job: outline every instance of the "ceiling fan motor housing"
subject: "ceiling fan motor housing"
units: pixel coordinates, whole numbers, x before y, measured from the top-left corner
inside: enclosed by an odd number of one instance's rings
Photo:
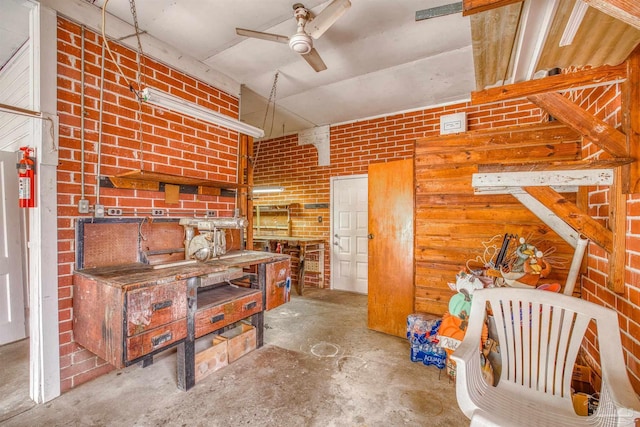
[[[289,38],[289,47],[295,52],[303,55],[309,53],[313,47],[313,42],[311,37],[305,32],[304,28],[309,18],[309,12],[300,2],[293,5],[295,19],[296,19],[298,28],[297,33]]]
[[[310,36],[303,32],[299,32],[289,38],[289,45],[292,50],[300,54],[308,54],[311,50],[313,46],[312,44],[312,40]]]

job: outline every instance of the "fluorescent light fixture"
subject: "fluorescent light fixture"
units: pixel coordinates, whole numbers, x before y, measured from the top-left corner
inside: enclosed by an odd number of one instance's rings
[[[588,4],[581,0],[576,0],[575,4],[564,31],[559,43],[559,47],[567,46],[572,44],[576,34],[583,20],[587,10],[589,8]]]
[[[258,186],[253,188],[252,193],[256,194],[257,193],[279,193],[284,191],[284,187],[280,186]]]
[[[205,121],[257,138],[264,137],[264,130],[250,125],[228,116],[216,112],[180,98],[152,88],[146,88],[142,91],[143,99],[149,103]]]

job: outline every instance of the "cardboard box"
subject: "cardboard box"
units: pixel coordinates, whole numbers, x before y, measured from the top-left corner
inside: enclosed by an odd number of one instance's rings
[[[573,371],[572,376],[572,381],[571,385],[576,393],[582,393],[590,395],[594,394],[596,390],[594,388],[592,384],[592,372],[591,368],[585,365],[576,364]]]
[[[204,378],[223,367],[228,365],[228,349],[227,340],[216,336],[213,341],[212,346],[200,352],[195,355],[195,382],[197,383]]]
[[[572,381],[586,382],[590,382],[591,378],[591,368],[584,365],[576,364],[573,371],[572,376]]]
[[[239,327],[226,332],[220,337],[226,339],[228,351],[228,362],[231,363],[246,354],[256,349],[256,330],[254,326],[242,322]]]

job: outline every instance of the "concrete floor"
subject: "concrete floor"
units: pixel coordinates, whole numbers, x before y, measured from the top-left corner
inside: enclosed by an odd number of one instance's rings
[[[0,347],[0,424],[4,421],[17,415],[35,406],[35,402],[32,401],[29,396],[29,340],[26,339]]]
[[[291,302],[265,314],[265,345],[204,379],[187,393],[176,388],[175,351],[168,351],[156,357],[153,365],[145,368],[136,365],[110,373],[74,389],[46,404],[21,407],[0,425],[7,426],[234,426],[244,425],[267,426],[467,426],[468,421],[457,407],[454,383],[436,368],[410,362],[408,341],[372,331],[366,328],[367,296],[337,291],[309,289],[302,298],[294,295]],[[6,383],[6,371],[1,370],[2,383]]]

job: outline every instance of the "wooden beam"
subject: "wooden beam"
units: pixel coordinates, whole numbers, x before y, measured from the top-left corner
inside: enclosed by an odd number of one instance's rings
[[[150,181],[133,179],[110,176],[109,179],[115,188],[128,189],[133,189],[153,191],[159,191],[159,182],[155,181]]]
[[[577,242],[580,236],[578,232],[571,227],[546,206],[528,193],[523,191],[511,194],[524,205],[527,209],[533,213],[543,222],[571,246],[576,249],[577,245]]]
[[[239,144],[239,153],[237,177],[238,183],[243,185],[243,188],[240,190],[239,201],[240,216],[245,216],[248,221],[245,237],[246,243],[244,248],[252,250],[254,246],[253,235],[253,202],[250,194],[253,187],[253,165],[251,160],[253,155],[253,138],[241,133]]]
[[[522,187],[506,186],[478,186],[474,188],[474,194],[479,195],[500,195],[507,194],[514,195],[523,193],[527,193]],[[577,193],[580,187],[576,186],[549,186],[558,193]]]
[[[222,192],[220,188],[202,186],[198,186],[198,195],[219,196],[220,196]]]
[[[540,107],[558,120],[571,128],[576,130],[586,138],[614,157],[629,157],[626,136],[622,133],[608,124],[576,105],[569,99],[558,93],[546,93],[529,96],[528,99]]]
[[[478,105],[507,100],[521,98],[532,95],[549,92],[564,91],[571,89],[575,90],[599,85],[605,82],[614,82],[624,80],[627,76],[627,65],[624,63],[617,66],[604,66],[593,69],[584,70],[566,74],[560,74],[523,82],[491,88],[480,91],[471,92],[471,104]]]
[[[478,165],[478,173],[509,172],[514,172],[537,171],[542,172],[547,171],[570,170],[608,169],[612,169],[621,166],[630,164],[636,161],[634,158],[617,158],[615,159],[591,160],[561,161],[553,162],[527,163],[507,163],[485,164]]]
[[[613,251],[609,253],[608,262],[608,276],[607,287],[614,292],[618,294],[623,294],[625,285],[626,249],[626,219],[627,199],[626,195],[622,193],[622,172],[618,167],[614,174],[614,182],[610,187],[609,222],[613,237]]]
[[[463,0],[463,16],[467,16],[489,10],[504,6],[515,3],[519,3],[524,0]]]
[[[132,180],[149,181],[177,185],[179,185],[213,187],[225,189],[230,189],[241,188],[240,184],[228,182],[214,181],[200,178],[196,178],[179,175],[169,174],[144,170],[130,170],[119,174],[113,178],[123,178]]]
[[[636,0],[584,0],[588,5],[610,16],[638,29],[640,29],[640,3]]]
[[[611,185],[613,181],[613,169],[592,169],[588,170],[567,170],[545,171],[542,173],[538,171],[479,173],[472,174],[472,187],[509,186],[523,187],[528,186],[561,186],[574,185],[578,186],[605,185]]]
[[[580,210],[577,206],[549,187],[524,187],[524,190],[529,194],[534,197],[573,228],[604,249],[610,254],[613,252],[613,233],[588,215]]]
[[[628,72],[628,78],[622,94],[626,94],[622,98],[623,124],[625,131],[629,139],[631,158],[640,159],[640,46],[638,46],[630,56],[627,62]],[[629,166],[629,193],[636,193],[640,192],[640,161],[637,161]]]

